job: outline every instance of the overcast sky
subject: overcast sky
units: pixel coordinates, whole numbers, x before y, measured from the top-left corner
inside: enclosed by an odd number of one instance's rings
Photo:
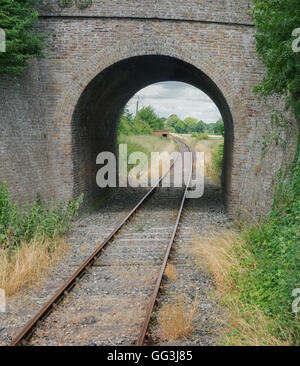
[[[127,107],[131,113],[135,114],[137,100],[139,100],[139,109],[151,105],[160,117],[167,117],[172,114],[177,114],[182,119],[189,117],[193,117],[206,123],[211,123],[215,122],[221,118],[221,116],[218,109],[214,103],[205,93],[194,87],[181,82],[170,82],[172,81],[153,84],[141,90],[128,102]]]

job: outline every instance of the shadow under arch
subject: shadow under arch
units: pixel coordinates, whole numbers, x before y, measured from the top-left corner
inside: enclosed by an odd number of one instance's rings
[[[212,99],[218,108],[224,121],[225,129],[224,160],[222,178],[222,185],[226,203],[229,200],[231,185],[233,147],[234,137],[233,118],[228,104],[223,94],[214,81],[201,70],[189,63],[172,56],[158,55],[141,55],[127,58],[117,62],[106,68],[93,78],[84,89],[80,96],[73,113],[71,126],[72,132],[73,193],[75,197],[84,192],[86,204],[89,205],[99,197],[101,190],[97,187],[95,177],[99,168],[96,164],[96,157],[102,151],[116,152],[117,146],[117,124],[121,111],[131,97],[141,89],[154,83],[165,81],[177,81],[184,82],[202,90]]]

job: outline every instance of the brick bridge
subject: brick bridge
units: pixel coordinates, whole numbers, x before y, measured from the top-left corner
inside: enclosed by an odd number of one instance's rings
[[[202,90],[209,95],[219,108],[225,123],[225,154],[223,185],[229,213],[233,218],[251,219],[268,213],[278,170],[291,161],[295,147],[295,124],[282,134],[286,144],[272,144],[266,155],[262,158],[260,137],[270,128],[270,112],[252,93],[253,88],[263,76],[264,70],[256,55],[253,23],[248,12],[250,2],[231,0],[130,0],[93,0],[90,7],[80,10],[80,1],[71,0],[71,7],[61,9],[58,5],[59,0],[41,0],[39,29],[49,33],[45,59],[33,60],[29,69],[16,80],[11,78],[1,78],[0,83],[0,151],[1,157],[0,178],[7,180],[13,197],[19,201],[32,200],[38,191],[47,199],[70,198],[84,191],[87,202],[92,201],[99,193],[95,179],[97,169],[96,156],[101,151],[116,151],[117,122],[121,109],[136,92],[147,85],[161,81],[180,81],[188,83]]]

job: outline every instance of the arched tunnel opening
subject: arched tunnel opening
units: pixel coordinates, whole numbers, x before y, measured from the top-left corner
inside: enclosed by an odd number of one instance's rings
[[[87,85],[80,97],[73,114],[72,123],[72,153],[74,184],[72,196],[77,197],[83,192],[85,197],[85,206],[91,206],[97,201],[104,191],[97,186],[96,175],[99,167],[96,163],[96,157],[100,152],[107,151],[117,154],[118,145],[117,140],[118,121],[123,108],[133,95],[145,87],[158,82],[169,81],[177,81],[192,85],[207,94],[217,106],[224,122],[224,156],[222,174],[222,188],[225,205],[228,201],[230,193],[233,145],[234,136],[232,115],[227,102],[221,91],[211,78],[194,66],[179,59],[173,57],[157,55],[147,55],[125,59],[112,65],[101,72]]]

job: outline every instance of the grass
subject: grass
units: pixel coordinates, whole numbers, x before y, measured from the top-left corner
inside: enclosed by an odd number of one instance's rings
[[[175,266],[173,264],[169,263],[167,263],[167,265],[165,269],[165,274],[168,278],[169,279],[173,281],[174,280],[176,280],[176,273]]]
[[[44,275],[48,272],[50,267],[54,265],[64,254],[68,246],[66,242],[63,238],[56,237],[55,239],[36,237],[27,242],[22,243],[18,249],[14,251],[10,251],[7,249],[0,249],[0,288],[4,289],[7,296],[13,295],[20,291],[21,288],[27,287],[35,283]]]
[[[200,261],[202,265],[204,264],[213,276],[217,291],[220,294],[228,293],[229,291],[234,290],[234,283],[229,275],[232,265],[237,265],[237,260],[233,254],[229,250],[238,237],[236,233],[232,231],[214,235],[211,237],[204,237],[193,242],[191,253]]]
[[[65,251],[67,246],[63,237],[69,231],[73,218],[77,215],[79,207],[84,197],[80,197],[77,201],[62,202],[57,206],[52,205],[47,206],[39,194],[35,201],[21,208],[15,203],[11,199],[6,182],[3,182],[0,187],[0,288],[4,289],[8,296],[12,295],[18,292],[21,288],[29,286],[40,279],[57,260],[62,256]]]
[[[166,340],[175,340],[184,338],[185,339],[192,334],[193,330],[193,323],[197,313],[198,309],[198,301],[197,296],[193,303],[189,303],[182,294],[176,297],[172,303],[168,304],[163,304],[159,312],[158,319],[160,330],[160,335],[161,339]]]
[[[209,140],[210,138],[208,134],[204,133],[193,133],[191,136],[191,137],[196,139],[197,140]]]
[[[217,186],[220,186],[221,182],[222,169],[223,165],[223,153],[224,145],[225,144],[221,143],[213,146],[211,153],[210,160],[208,164],[207,165],[207,171],[206,169],[207,174],[211,179]]]
[[[210,178],[215,185],[220,186],[221,180],[222,169],[223,161],[223,147],[224,137],[218,137],[200,140],[191,136],[185,135],[179,136],[184,140],[190,145],[194,147],[195,151],[200,152],[204,152],[204,171],[205,177]]]
[[[176,150],[178,146],[172,139],[168,139],[161,137],[157,135],[120,135],[118,139],[118,144],[127,144],[127,151],[128,157],[135,152],[143,152],[147,157],[147,163],[141,167],[141,171],[136,174],[137,179],[141,180],[150,178],[152,173],[154,178],[158,177],[160,172],[151,172],[150,166],[151,158],[151,152],[164,152],[171,153]],[[134,164],[128,164],[127,169],[129,173],[134,167]],[[158,176],[156,177],[156,173],[158,174]],[[161,159],[165,161],[167,160]]]
[[[193,254],[201,265],[205,265],[212,275],[216,285],[216,294],[220,303],[226,310],[228,320],[224,325],[221,337],[221,343],[228,345],[248,345],[252,346],[265,345],[292,345],[294,336],[292,327],[283,327],[275,314],[268,314],[257,302],[252,301],[245,297],[245,293],[251,289],[253,280],[249,274],[259,272],[260,268],[247,244],[244,239],[235,232],[229,231],[206,238],[202,238],[194,241],[192,249]]]
[[[223,333],[223,345],[246,346],[288,346],[293,344],[292,336],[288,331],[284,336],[284,330],[281,329],[283,337],[279,338],[276,334],[276,321],[266,315],[260,308],[253,306],[249,306],[243,302],[233,298],[227,298],[226,303],[229,313],[229,321],[226,333]]]

